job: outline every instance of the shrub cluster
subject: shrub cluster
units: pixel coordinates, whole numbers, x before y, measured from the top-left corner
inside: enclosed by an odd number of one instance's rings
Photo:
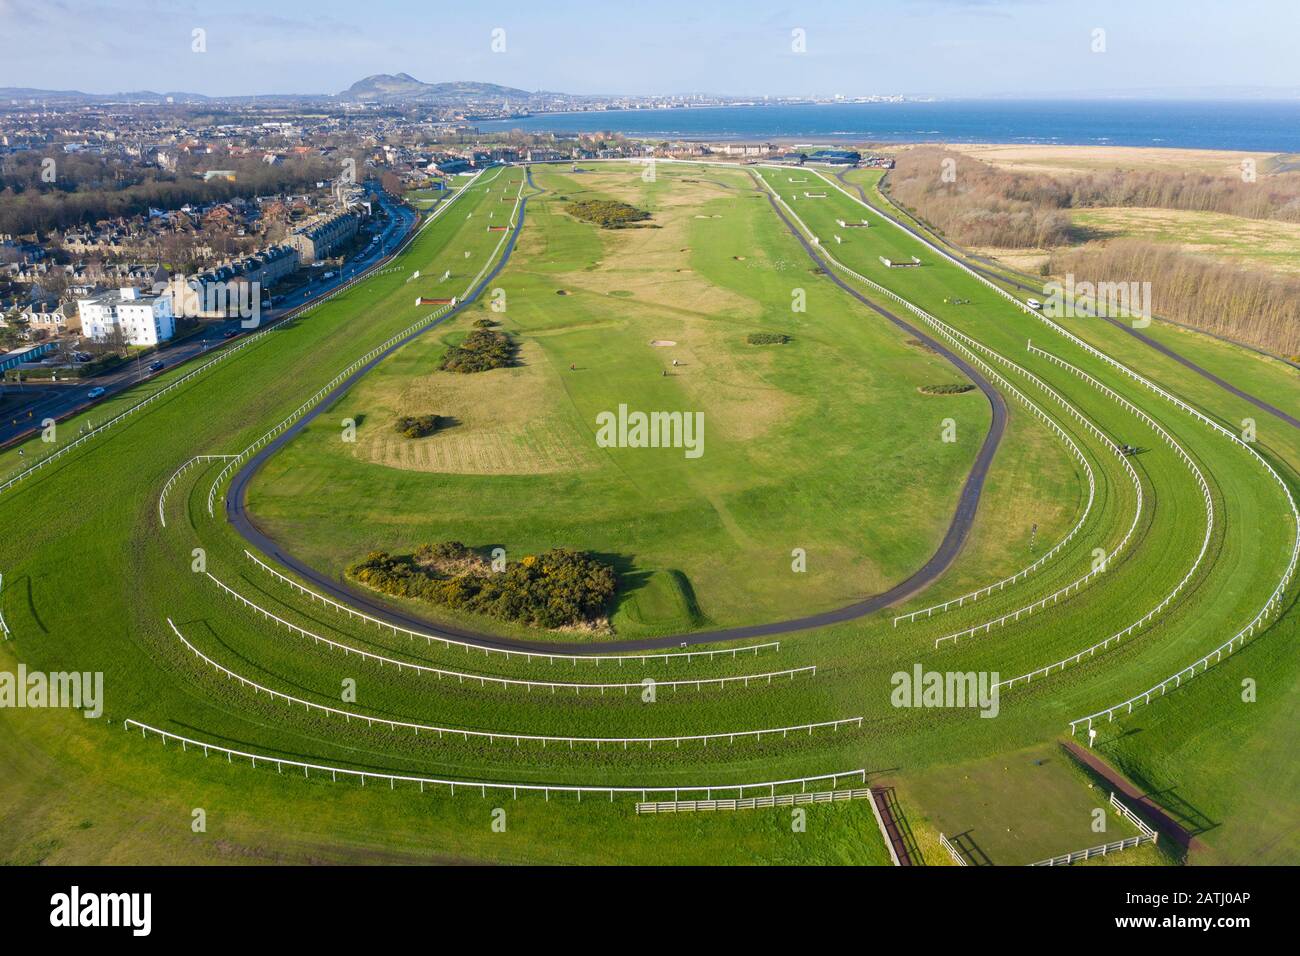
[[[752,345],[780,344],[784,344],[790,341],[790,336],[782,333],[764,332],[750,333],[747,337],[747,342]]]
[[[621,228],[633,223],[647,220],[652,217],[649,212],[619,201],[594,200],[585,200],[571,203],[565,208],[568,213],[581,220],[597,224],[603,228]]]
[[[932,395],[944,395],[961,394],[973,390],[975,386],[969,383],[962,383],[958,384],[947,384],[929,385],[921,386],[919,389],[922,393]]]
[[[437,605],[489,615],[500,619],[543,628],[591,625],[603,616],[617,588],[617,577],[612,567],[584,552],[559,548],[507,564],[504,571],[495,572],[481,556],[457,541],[423,546],[410,556],[397,556],[378,550],[348,569],[349,576],[367,586],[388,594],[424,600]]]
[[[409,439],[425,437],[436,432],[440,424],[440,416],[431,413],[431,415],[399,417],[395,423],[395,430],[404,437]]]
[[[461,345],[452,347],[444,356],[440,365],[442,370],[464,373],[470,373],[505,367],[512,365],[516,346],[508,334],[485,327],[479,327],[470,333]]]

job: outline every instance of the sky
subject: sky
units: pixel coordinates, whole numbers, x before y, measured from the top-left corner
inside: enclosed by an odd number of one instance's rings
[[[1300,26],[1300,4],[1294,0],[755,0],[546,0],[445,3],[414,0],[0,0],[0,85],[103,93],[142,90],[230,95],[265,93],[336,93],[369,74],[406,72],[423,81],[470,80],[573,93],[785,95],[886,94],[947,97],[1124,95],[1135,91],[1161,96],[1232,97],[1276,90],[1280,97],[1300,96],[1295,40]]]

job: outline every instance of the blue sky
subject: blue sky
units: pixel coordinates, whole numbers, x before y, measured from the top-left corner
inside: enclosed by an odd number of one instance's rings
[[[872,94],[956,96],[1101,94],[1137,90],[1178,95],[1221,95],[1264,87],[1292,97],[1300,88],[1295,51],[1300,4],[1293,0],[813,0],[769,3],[762,0],[662,0],[643,4],[625,0],[441,3],[406,0],[220,0],[0,0],[0,85],[107,92],[142,89],[220,94],[337,92],[368,73],[405,71],[424,81],[475,80],[577,93]],[[191,51],[193,29],[206,30],[207,53]],[[505,30],[505,53],[491,50],[492,30]],[[806,53],[791,51],[794,29],[805,31]],[[1105,30],[1105,52],[1092,52],[1095,29]]]

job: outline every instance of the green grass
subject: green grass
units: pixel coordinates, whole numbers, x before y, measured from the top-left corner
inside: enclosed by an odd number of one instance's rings
[[[354,359],[430,310],[415,307],[411,272],[470,280],[496,242],[482,219],[501,220],[522,174],[509,169],[466,188],[389,272],[365,283],[252,345],[0,497],[2,607],[15,639],[0,644],[0,666],[104,671],[107,715],[97,722],[60,710],[0,710],[0,859],[9,862],[885,862],[885,851],[865,802],[809,808],[807,833],[794,833],[788,809],[638,819],[629,800],[451,797],[255,770],[122,732],[127,716],[225,746],[343,766],[474,779],[598,785],[733,783],[862,768],[892,780],[929,862],[962,766],[1006,767],[1009,755],[1051,743],[1071,719],[1141,690],[1219,644],[1253,612],[1275,581],[1289,536],[1276,486],[1238,450],[937,260],[915,270],[883,270],[877,258],[918,249],[903,233],[876,221],[833,253],[1039,374],[1109,434],[1153,448],[1134,459],[1151,506],[1120,565],[1071,599],[983,638],[935,651],[943,628],[1004,613],[1079,576],[1094,546],[1110,546],[1132,519],[1134,499],[1118,463],[1077,425],[1066,423],[1098,474],[1098,500],[1078,541],[1031,579],[941,620],[893,628],[888,614],[782,638],[780,650],[728,659],[628,664],[525,661],[411,641],[338,616],[274,581],[243,558],[241,541],[204,504],[218,466],[193,468],[171,492],[166,529],[157,522],[157,491],[188,456],[239,451]],[[866,583],[851,559],[819,569],[816,545],[798,591],[787,583],[793,529],[901,574],[938,539],[987,416],[962,418],[947,465],[929,424],[899,413],[978,401],[918,394],[919,385],[952,380],[952,370],[818,277],[742,172],[670,170],[648,185],[636,175],[567,178],[547,169],[513,263],[495,282],[508,293],[505,327],[522,338],[523,367],[455,378],[501,386],[446,394],[465,431],[501,437],[476,459],[388,465],[368,437],[417,400],[440,353],[485,307],[419,339],[382,364],[268,466],[257,485],[253,512],[311,559],[352,558],[368,534],[391,548],[450,537],[526,550],[567,543],[631,557],[635,575],[615,622],[624,633],[822,603]],[[1288,748],[1295,710],[1294,610],[1220,667],[1103,730],[1100,750],[1141,783],[1174,796],[1208,820],[1193,860],[1294,861],[1295,778]],[[1185,571],[1205,520],[1189,473],[1114,403],[1064,371],[1024,354],[1028,336],[1137,402],[1187,446],[1211,481],[1220,518],[1206,566],[1176,606],[1121,646],[1002,698],[997,720],[964,710],[894,709],[888,700],[894,671],[926,668],[1014,670],[1078,648],[1141,614]],[[1080,470],[1054,437],[1015,404],[968,550],[920,604],[1012,574],[1062,535],[1082,513]],[[863,728],[704,745],[611,747],[490,744],[371,728],[257,696],[196,661],[165,626],[168,615],[204,653],[245,677],[291,695],[338,707],[343,679],[356,680],[358,713],[502,732],[614,737],[711,733],[864,716]],[[540,694],[417,676],[319,647],[240,608],[190,567],[199,546],[213,574],[280,616],[345,645],[453,669],[566,682],[736,675],[816,664],[817,676],[723,690],[663,691],[648,705],[635,693]],[[698,483],[683,458],[647,462],[589,446],[592,414],[632,389],[634,401],[697,403],[719,422]],[[1225,421],[1240,420],[1244,405],[1102,325],[1079,332]],[[603,233],[549,210],[559,196],[583,190],[650,208],[664,228]],[[1029,770],[1001,788],[1004,806],[1030,808],[1033,852],[1078,849],[1074,822],[1038,811]],[[1215,368],[1245,370],[1263,395],[1285,406],[1289,374],[1196,337]],[[756,439],[729,437],[748,422],[754,389],[812,404],[812,410],[772,416]],[[1296,437],[1266,426],[1259,445],[1294,480]],[[683,371],[707,380],[657,375],[685,350],[649,347],[653,337],[700,344]],[[794,205],[810,219],[857,213],[847,196]],[[744,335],[769,328],[794,334],[781,349],[751,349]],[[1087,803],[1086,785],[1053,778],[1059,806]],[[360,412],[357,445],[341,448],[339,421]],[[821,428],[814,446],[796,443],[791,422]],[[807,314],[788,311],[795,281],[808,291]],[[1241,678],[1258,680],[1259,703],[1240,703]],[[1004,373],[1057,417],[1060,409],[1012,373]],[[190,832],[193,808],[208,810],[208,834]],[[629,521],[637,499],[668,506]],[[506,834],[489,827],[495,806],[507,810]],[[507,407],[511,396],[528,403],[522,426]],[[0,454],[0,474],[21,467],[14,451]],[[86,415],[60,429],[60,443],[73,438]],[[663,247],[619,248],[656,237]],[[773,567],[752,560],[770,547]]]
[[[947,835],[973,865],[1026,865],[1070,852],[1139,835],[1136,827],[1118,815],[1110,805],[1108,792],[1087,778],[1059,746],[1048,744],[950,766],[915,775],[900,786],[900,799],[923,815],[927,823]],[[1105,831],[1097,832],[1097,809],[1103,810]]]
[[[628,582],[612,617],[619,636],[680,631],[700,619],[721,625],[794,617],[885,589],[923,564],[946,528],[960,482],[987,430],[989,407],[981,397],[941,409],[916,392],[948,366],[936,357],[917,355],[892,328],[865,318],[845,323],[843,295],[810,277],[798,251],[764,203],[645,184],[623,172],[586,174],[580,183],[548,170],[536,179],[550,191],[530,203],[532,230],[499,282],[508,311],[469,310],[446,334],[415,344],[352,391],[336,413],[362,422],[359,449],[339,441],[335,416],[316,424],[265,468],[250,495],[250,509],[273,535],[292,538],[300,556],[333,573],[376,547],[399,551],[448,537],[517,555],[570,546],[609,556]],[[690,459],[679,449],[596,448],[596,415],[619,408],[703,413],[705,453]],[[488,372],[463,385],[436,371],[440,352],[481,314],[499,319],[522,344],[525,368]],[[463,422],[439,435],[427,456],[457,457],[444,469],[397,453],[387,435],[382,450],[369,451],[365,433],[400,415],[434,408]],[[655,210],[657,230],[607,233],[569,218],[560,197],[626,195]],[[693,591],[696,614],[685,601],[672,617],[626,610],[646,581],[671,570]],[[774,353],[756,354],[744,344],[744,330],[795,325],[796,341]],[[941,419],[952,414],[961,421],[956,444],[939,441]],[[371,502],[363,514],[336,511],[338,498]],[[806,289],[807,312],[789,311],[793,287]],[[795,547],[809,554],[807,573],[790,570]],[[520,413],[518,422],[484,411],[487,405]],[[672,275],[679,291],[665,295],[664,274]],[[849,447],[836,447],[835,435],[856,435]],[[651,340],[674,341],[673,348],[650,347]],[[611,303],[610,289],[632,293]]]

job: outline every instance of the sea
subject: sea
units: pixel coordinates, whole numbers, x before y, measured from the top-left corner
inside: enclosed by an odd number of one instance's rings
[[[1223,149],[1300,154],[1300,101],[1081,100],[1061,101],[948,100],[931,102],[764,105],[556,113],[506,120],[479,121],[474,124],[485,132],[518,129],[530,132],[619,132],[629,136],[668,139],[761,140],[796,143],[875,142],[926,142],[1036,144]]]

